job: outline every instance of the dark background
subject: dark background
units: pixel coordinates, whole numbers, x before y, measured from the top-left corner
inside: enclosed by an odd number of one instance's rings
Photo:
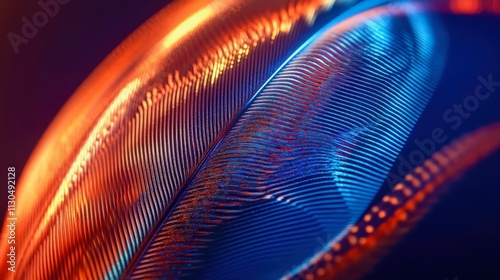
[[[58,11],[28,44],[21,44],[19,53],[15,53],[7,38],[9,32],[20,34],[22,25],[21,18],[25,16],[30,19],[40,8],[36,1],[1,0],[0,5],[0,85],[1,111],[0,124],[1,170],[6,170],[8,166],[15,166],[18,179],[31,152],[54,116],[77,87],[90,73],[123,39],[170,0],[132,1],[71,0]],[[393,250],[367,278],[377,279],[500,279],[500,243],[497,239],[500,235],[500,183],[498,175],[500,170],[500,156],[496,155],[476,168],[455,185],[454,191],[444,197],[431,214]],[[443,128],[451,139],[485,124],[500,120],[500,89],[496,92],[463,122],[459,129],[453,131],[449,124],[443,121],[442,114],[455,103],[461,103],[466,96],[473,94],[478,83],[477,76],[493,74],[494,80],[500,80],[500,20],[492,17],[459,17],[446,16],[442,18],[450,33],[450,52],[447,66],[441,83],[402,153],[404,158],[417,147],[412,140],[428,138],[435,127]],[[0,213],[5,213],[6,184],[2,184]],[[384,186],[386,192],[390,187]]]

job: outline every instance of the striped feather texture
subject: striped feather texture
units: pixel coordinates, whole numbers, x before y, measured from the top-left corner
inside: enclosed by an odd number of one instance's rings
[[[500,150],[500,123],[497,122],[480,128],[457,139],[434,154],[417,167],[395,186],[393,190],[382,198],[380,202],[372,207],[341,239],[329,245],[328,251],[324,252],[312,261],[307,268],[302,270],[299,275],[295,275],[293,279],[307,279],[312,277],[316,279],[359,279],[377,263],[379,259],[421,219],[431,208],[452,183],[483,159],[493,155]],[[286,278],[292,278],[289,274]]]
[[[388,1],[338,1],[324,0],[242,1],[202,0],[198,1],[178,1],[167,7],[135,33],[110,56],[79,89],[48,130],[31,159],[19,183],[18,240],[31,240],[17,245],[19,260],[16,275],[9,274],[4,278],[37,279],[70,278],[93,279],[131,278],[136,279],[180,278],[229,279],[276,278],[299,274],[316,256],[330,249],[319,242],[340,240],[366,210],[431,96],[443,69],[447,46],[445,33],[428,8],[415,4],[383,4]],[[31,199],[35,191],[41,199]],[[0,244],[3,253],[7,244]]]
[[[194,277],[206,279],[251,279],[255,275],[268,279],[277,278],[298,269],[322,248],[318,248],[318,240],[331,240],[340,235],[359,218],[378,190],[393,161],[430,97],[442,69],[445,45],[440,39],[442,35],[431,18],[412,6],[404,6],[401,10],[384,7],[370,10],[323,31],[277,73],[247,106],[198,171],[152,237],[137,263],[130,270],[130,278],[175,278]]]
[[[19,184],[19,209],[18,238],[32,242],[17,245],[18,253],[24,257],[18,261],[16,276],[8,273],[6,277],[33,278],[116,278],[122,275],[148,234],[152,231],[169,206],[224,130],[264,83],[318,26],[312,26],[309,19],[322,10],[331,7],[332,1],[318,0],[278,1],[271,5],[264,5],[258,0],[240,2],[208,1],[176,2],[161,11],[120,46],[91,76],[77,91],[47,131],[29,162]],[[31,199],[34,192],[44,199]],[[2,243],[2,250],[7,251],[6,243]],[[338,7],[338,13],[349,6]]]

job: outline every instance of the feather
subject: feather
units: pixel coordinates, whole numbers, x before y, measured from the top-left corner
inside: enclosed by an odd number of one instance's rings
[[[162,221],[135,266],[130,269],[130,278],[172,278],[193,277],[207,279],[251,279],[255,274],[268,279],[277,278],[297,269],[321,248],[317,248],[317,239],[334,239],[358,219],[375,195],[416,120],[430,97],[444,63],[443,55],[445,44],[438,40],[441,34],[428,16],[412,10],[410,6],[395,13],[389,8],[375,8],[325,30],[287,63],[265,86],[245,109],[210,154]]]
[[[384,196],[380,202],[372,207],[342,238],[329,245],[329,249],[321,253],[298,274],[293,276],[300,279],[307,279],[309,274],[315,276],[319,279],[358,279],[373,267],[383,255],[417,223],[431,208],[443,193],[447,191],[452,183],[483,159],[494,154],[500,150],[500,123],[494,123],[483,127],[461,137],[439,151],[435,153],[420,166],[416,167],[403,181],[397,184],[392,192]]]
[[[429,6],[408,3],[386,5],[386,1],[350,1],[312,0],[280,1],[204,1],[176,1],[160,12],[115,50],[82,85],[50,126],[34,152],[19,183],[18,239],[31,241],[19,244],[18,274],[5,276],[24,279],[81,278],[190,278],[222,279],[277,278],[307,272],[315,258],[329,250],[330,243],[342,239],[363,214],[380,188],[388,171],[430,99],[444,67],[446,56],[446,35],[438,20],[429,11]],[[0,244],[1,252],[8,252],[7,244]],[[328,244],[318,247],[318,240],[328,240]]]

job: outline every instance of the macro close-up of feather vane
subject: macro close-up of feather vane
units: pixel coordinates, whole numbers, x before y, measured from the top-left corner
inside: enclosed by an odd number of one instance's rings
[[[497,237],[500,233],[500,179],[500,0],[202,0],[102,1],[64,0],[6,1],[0,5],[2,40],[0,51],[0,91],[2,98],[2,163],[6,178],[2,192],[3,223],[0,241],[1,264],[0,279],[439,279],[498,279],[500,275]]]

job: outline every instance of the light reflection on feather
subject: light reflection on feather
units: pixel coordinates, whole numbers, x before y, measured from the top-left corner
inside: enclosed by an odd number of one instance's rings
[[[208,279],[220,279],[227,275],[239,279],[253,278],[247,271],[270,278],[277,278],[286,274],[288,269],[297,269],[313,255],[317,238],[331,236],[335,238],[359,218],[376,193],[409,132],[430,97],[433,87],[439,79],[444,60],[443,55],[446,44],[436,39],[442,37],[439,26],[410,5],[411,14],[403,8],[394,15],[390,9],[378,8],[362,13],[323,32],[285,65],[257,95],[206,160],[157,230],[132,273],[133,278],[169,278],[194,277]],[[268,194],[275,200],[261,199]],[[272,268],[268,266],[269,259],[274,261]],[[156,250],[161,250],[164,254],[156,255]]]
[[[82,86],[51,126],[34,153],[20,184],[20,238],[33,241],[18,247],[23,258],[18,265],[20,278],[38,278],[154,277],[252,277],[247,271],[274,278],[299,272],[319,253],[313,245],[318,237],[341,238],[348,228],[358,220],[378,190],[389,168],[429,99],[440,76],[446,53],[445,34],[430,11],[450,10],[457,13],[499,12],[493,2],[473,2],[453,1],[430,5],[397,4],[380,7],[385,1],[342,2],[305,0],[301,1],[278,1],[269,6],[257,1],[202,1],[165,9],[155,19],[155,24],[135,35]],[[43,198],[32,202],[30,194],[35,191]]]

